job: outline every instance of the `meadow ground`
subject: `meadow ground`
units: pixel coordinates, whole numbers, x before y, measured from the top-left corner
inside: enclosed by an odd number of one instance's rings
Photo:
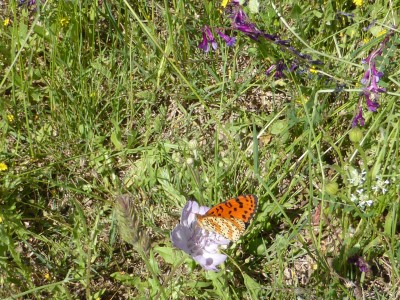
[[[80,1],[11,1],[0,1],[0,129],[0,298],[12,299],[400,299],[400,222],[399,91],[400,79],[398,14],[400,1],[249,1],[244,5],[234,2],[222,7],[219,1],[152,0]],[[225,262],[217,266],[220,272],[206,271],[187,254],[173,245],[170,234],[178,223],[187,200],[192,198],[209,207],[241,194],[255,194],[258,198],[258,210],[246,232],[238,241],[219,251],[227,256]],[[232,219],[220,223],[231,227]]]

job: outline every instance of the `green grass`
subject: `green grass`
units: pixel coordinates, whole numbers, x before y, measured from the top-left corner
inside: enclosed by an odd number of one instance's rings
[[[377,47],[384,37],[378,33],[398,23],[399,1],[376,1],[357,7],[350,1],[276,2],[279,17],[270,2],[261,2],[260,13],[249,15],[260,29],[288,40],[300,51],[324,62],[318,72],[288,73],[286,78],[277,80],[265,74],[266,69],[278,59],[290,60],[294,57],[271,43],[257,43],[238,33],[236,47],[228,48],[218,39],[220,48],[207,54],[198,49],[202,26],[225,27],[230,23],[218,10],[219,1],[43,1],[36,9],[18,6],[14,0],[0,6],[0,61],[3,72],[0,78],[0,162],[5,170],[0,171],[0,297],[11,299],[128,299],[295,299],[298,295],[304,299],[394,299],[399,297],[400,267],[399,216],[400,212],[399,103],[399,35],[397,29],[376,65],[386,74],[380,83],[388,89],[379,100],[380,106],[376,113],[365,111],[360,143],[352,143],[348,136],[360,97],[360,81],[364,72],[361,60]],[[243,193],[257,194],[260,203],[258,213],[246,235],[236,244],[224,251],[229,257],[218,273],[206,272],[182,251],[173,247],[169,235],[179,220],[182,208],[188,199],[196,199],[202,205],[210,206]],[[131,201],[126,215],[133,220],[125,224],[131,231],[121,239],[117,222],[121,217],[114,209],[115,202],[122,197]],[[371,269],[365,274],[347,260],[354,256],[361,257]],[[360,191],[373,205],[364,209],[359,205]],[[354,13],[353,20],[344,16],[334,17],[337,11]],[[387,179],[385,193],[374,188]],[[344,91],[336,92],[338,84],[346,84]],[[365,181],[356,181],[363,170]],[[373,28],[362,30],[375,20]]]

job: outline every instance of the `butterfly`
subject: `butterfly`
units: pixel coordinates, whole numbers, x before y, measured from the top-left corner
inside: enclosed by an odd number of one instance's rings
[[[254,195],[242,195],[235,198],[232,198],[224,202],[217,204],[210,209],[203,215],[196,214],[197,224],[202,228],[208,231],[214,232],[234,242],[236,242],[245,233],[246,227],[250,222],[257,211],[258,203],[258,198]]]

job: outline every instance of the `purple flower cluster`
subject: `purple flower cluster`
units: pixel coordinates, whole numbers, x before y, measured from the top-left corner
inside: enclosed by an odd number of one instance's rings
[[[355,265],[359,268],[360,272],[362,272],[367,273],[371,271],[370,265],[361,257],[356,255],[357,256],[353,256],[348,259],[348,262]]]
[[[228,14],[231,21],[231,26],[230,30],[238,31],[247,36],[258,43],[262,39],[270,41],[285,51],[289,52],[297,58],[302,60],[311,65],[319,65],[323,63],[317,60],[312,60],[311,56],[300,52],[290,45],[289,41],[280,39],[278,35],[274,34],[270,34],[258,29],[254,23],[252,23],[240,4],[236,1],[232,0],[229,5],[231,9]],[[218,48],[211,30],[207,25],[203,29],[203,38],[198,47],[206,52],[210,51],[210,44],[215,51]],[[267,71],[267,75],[275,71],[274,78],[280,78],[284,77],[283,71],[286,70],[292,71],[298,68],[298,62],[294,61],[289,68],[282,61],[278,61],[276,65],[272,65]],[[225,41],[228,46],[233,46],[236,42],[236,38],[228,35],[222,32],[221,29],[216,29],[217,34]]]
[[[375,59],[381,55],[386,45],[390,38],[390,36],[394,34],[394,31],[390,31],[386,36],[377,49],[373,51],[369,54],[367,58],[362,60],[363,64],[367,65],[367,67],[361,82],[364,87],[361,93],[361,97],[365,97],[367,107],[369,111],[376,112],[379,106],[378,101],[381,93],[385,93],[386,91],[383,87],[379,87],[378,83],[384,74],[377,70],[376,63]],[[352,125],[354,127],[358,125],[362,126],[366,123],[363,117],[363,110],[361,105],[359,105],[357,114],[353,120]]]
[[[219,253],[219,246],[227,246],[231,241],[215,233],[203,229],[197,224],[196,215],[199,214],[203,215],[210,209],[205,206],[199,206],[196,201],[188,201],[183,209],[180,222],[171,233],[171,239],[174,246],[182,250],[188,254],[206,270],[218,271],[217,266],[221,264],[226,260],[227,256]]]
[[[31,6],[36,4],[36,0],[20,0],[18,4],[18,6],[24,6],[22,5]]]

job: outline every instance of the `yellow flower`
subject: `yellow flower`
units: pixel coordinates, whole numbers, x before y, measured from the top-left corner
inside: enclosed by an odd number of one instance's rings
[[[363,2],[363,0],[353,0],[353,3],[357,6],[362,6]]]
[[[222,0],[221,5],[224,9],[225,8],[227,4],[229,1],[230,0]]]
[[[377,35],[377,37],[384,35],[388,32],[386,31],[388,30],[384,29],[380,31]]]
[[[306,96],[302,95],[298,98],[297,98],[295,102],[299,105],[304,105],[308,102],[308,98]]]
[[[0,216],[0,225],[3,221],[3,218],[4,217]]]
[[[51,275],[48,273],[47,272],[44,276],[45,280],[49,281],[51,279]]]
[[[10,24],[10,20],[11,19],[7,18],[3,21],[3,25],[6,26],[8,26]]]
[[[68,25],[69,23],[69,19],[67,18],[61,18],[60,21],[61,26],[64,27]]]
[[[366,44],[371,40],[368,38],[364,38],[363,40],[364,44]]]
[[[312,67],[309,69],[310,73],[314,73],[314,74],[318,72],[318,70]]]
[[[0,171],[5,171],[9,168],[8,167],[5,163],[1,162],[0,165]]]
[[[8,120],[10,123],[14,121],[14,116],[12,114],[8,114],[7,116]]]

